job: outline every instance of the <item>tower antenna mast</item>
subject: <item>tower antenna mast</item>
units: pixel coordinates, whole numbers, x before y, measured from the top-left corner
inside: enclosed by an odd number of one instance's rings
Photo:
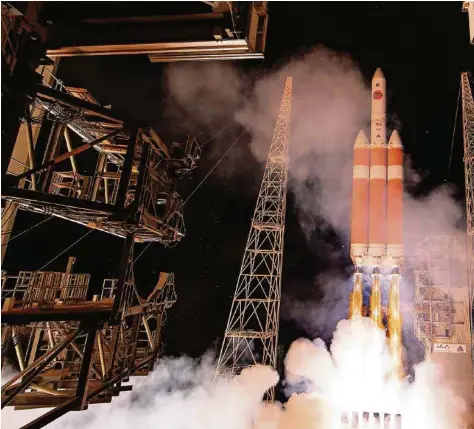
[[[290,126],[292,78],[287,77],[271,145],[251,225],[233,300],[217,366],[216,376],[231,377],[239,373],[245,368],[256,364],[260,364],[276,368],[280,302],[285,222],[288,167],[288,153]],[[274,389],[267,393],[267,400],[274,400]]]
[[[468,72],[462,72],[461,77],[462,107],[463,121],[464,157],[465,183],[466,205],[467,229],[468,273],[468,281],[469,301],[472,309],[473,304],[474,284],[474,104],[472,92],[470,84],[470,77]]]

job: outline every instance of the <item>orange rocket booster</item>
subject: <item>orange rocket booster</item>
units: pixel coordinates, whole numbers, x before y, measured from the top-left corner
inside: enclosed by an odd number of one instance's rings
[[[362,265],[364,256],[367,254],[368,244],[369,212],[369,172],[370,168],[369,147],[369,142],[365,133],[362,129],[358,134],[354,146],[353,177],[352,204],[351,233],[351,256],[355,265]]]
[[[403,256],[403,149],[398,132],[395,130],[390,137],[388,147],[388,169],[387,176],[388,180],[387,191],[387,255],[390,259],[392,265],[399,265]]]

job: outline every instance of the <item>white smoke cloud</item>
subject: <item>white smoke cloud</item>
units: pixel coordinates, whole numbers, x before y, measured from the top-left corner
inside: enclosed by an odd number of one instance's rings
[[[361,106],[369,105],[370,93],[357,66],[348,56],[335,53],[324,48],[319,48],[300,58],[294,59],[274,73],[257,82],[252,103],[248,103],[237,115],[238,120],[249,125],[252,136],[252,149],[256,157],[261,160],[265,159],[271,139],[275,121],[275,115],[281,99],[283,83],[286,76],[293,76],[293,83],[289,174],[291,178],[290,185],[302,218],[306,219],[303,229],[308,235],[314,228],[314,224],[310,220],[322,216],[336,229],[346,231],[349,223],[352,168],[352,146],[359,130],[367,127],[370,117],[370,109],[362,109]]]
[[[165,358],[158,362],[156,368],[148,377],[132,379],[134,387],[132,392],[123,392],[109,404],[91,405],[87,411],[70,413],[48,426],[52,428],[71,429],[82,427],[112,427],[119,429],[132,427],[182,429],[297,429],[305,428],[326,429],[340,429],[341,412],[363,411],[372,412],[401,413],[403,429],[464,429],[463,414],[466,410],[465,402],[440,383],[440,368],[430,361],[417,366],[416,382],[394,381],[387,377],[391,369],[391,362],[384,331],[378,329],[370,319],[360,318],[352,320],[343,320],[338,325],[329,351],[322,340],[299,339],[293,343],[285,359],[286,381],[290,384],[306,379],[305,390],[300,393],[293,393],[285,404],[261,402],[264,392],[279,381],[277,373],[268,367],[257,366],[247,369],[228,383],[219,380],[213,387],[215,364],[212,356],[208,355],[197,361],[186,357],[173,359]],[[13,412],[7,408],[2,413],[2,424],[6,428],[17,428],[46,410],[21,411]]]
[[[309,380],[306,394],[293,394],[288,404],[293,400],[298,405],[299,415],[296,419],[299,425],[291,427],[317,428],[322,427],[333,428],[337,426],[341,410],[348,412],[357,411],[395,413],[401,414],[403,429],[427,429],[433,427],[440,429],[458,429],[466,427],[465,414],[467,410],[465,401],[440,382],[441,368],[431,362],[424,362],[416,367],[416,382],[403,381],[399,382],[388,377],[391,367],[391,361],[384,331],[378,329],[369,318],[359,318],[352,320],[343,320],[338,324],[330,350],[320,341],[299,340],[293,343],[286,357],[286,370],[294,375]],[[312,403],[318,403],[322,413],[317,415]],[[327,426],[319,426],[319,417],[328,422]],[[301,421],[302,414],[308,417],[307,421]],[[287,421],[294,420],[286,416]],[[308,412],[307,407],[313,408]]]
[[[195,132],[207,126],[213,130],[218,129],[232,117],[243,101],[246,86],[246,77],[229,63],[215,62],[210,63],[174,64],[167,65],[165,77],[168,97],[166,101],[166,113],[170,120],[176,123],[181,132]]]
[[[70,413],[48,425],[53,429],[76,429],[82,427],[113,427],[117,429],[136,427],[150,428],[155,427],[165,427],[171,429],[220,429],[224,427],[231,429],[242,429],[249,428],[261,409],[261,399],[266,390],[278,382],[278,374],[269,367],[257,366],[248,369],[229,383],[218,381],[214,387],[215,362],[210,354],[198,360],[185,357],[175,359],[165,358],[158,362],[154,371],[146,377],[132,377],[133,392],[123,392],[109,404],[93,404],[85,411],[78,413]],[[11,408],[6,408],[2,413],[2,426],[6,429],[19,427],[47,411],[43,409],[39,410],[15,411]]]
[[[322,295],[319,300],[295,300],[286,296],[282,303],[282,317],[295,320],[311,337],[322,337],[326,339],[330,337],[334,331],[338,322],[347,316],[347,311],[349,303],[349,295],[352,289],[352,281],[345,278],[338,272],[332,272],[319,274],[315,280]]]

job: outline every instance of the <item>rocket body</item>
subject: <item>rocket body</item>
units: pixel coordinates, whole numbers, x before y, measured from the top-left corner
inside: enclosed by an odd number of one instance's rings
[[[371,132],[369,140],[363,130],[358,133],[354,146],[353,183],[351,227],[351,256],[356,266],[381,267],[388,267],[399,266],[403,258],[403,148],[400,137],[397,131],[393,132],[387,145],[386,126],[386,80],[381,70],[377,69],[372,79],[371,100]]]
[[[351,317],[364,314],[362,295],[363,282],[362,277],[364,271],[370,273],[370,299],[368,315],[380,329],[384,329],[384,315],[387,320],[387,331],[393,359],[394,374],[398,376],[402,374],[401,320],[399,287],[400,279],[399,268],[403,261],[403,147],[397,130],[393,132],[387,145],[386,124],[386,80],[381,70],[377,69],[372,79],[371,96],[371,131],[369,140],[364,132],[360,130],[354,145],[353,182],[351,229],[351,256],[356,268],[354,276],[354,287],[351,295],[349,312]],[[390,279],[390,287],[388,295],[388,308],[382,308],[383,279]]]
[[[393,265],[403,257],[403,170],[403,149],[398,132],[395,130],[391,135],[388,146],[387,197],[387,256]]]
[[[354,147],[353,176],[352,199],[351,236],[351,256],[359,261],[355,265],[361,265],[363,257],[367,254],[368,245],[369,211],[369,188],[370,166],[369,141],[364,131],[360,130],[355,142]]]

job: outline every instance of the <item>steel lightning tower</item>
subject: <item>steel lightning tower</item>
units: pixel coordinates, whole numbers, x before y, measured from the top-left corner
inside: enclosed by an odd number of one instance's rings
[[[470,318],[471,336],[473,331],[474,326],[472,312],[474,305],[474,102],[470,82],[470,74],[464,71],[461,75],[462,107],[463,121],[464,160],[465,178],[465,188],[467,228],[467,248],[468,270],[468,291],[470,307]],[[471,354],[473,367],[474,369],[474,345],[471,337]]]
[[[217,367],[216,376],[232,376],[240,373],[242,369],[257,364],[267,365],[276,368],[282,268],[285,222],[288,161],[288,151],[290,127],[292,77],[287,77],[271,145],[252,222],[233,300]],[[274,394],[273,388],[267,395],[268,400],[273,400]]]
[[[468,262],[469,276],[468,275],[470,301],[472,305],[473,293],[474,271],[474,102],[469,80],[469,74],[464,71],[461,75],[462,105],[463,117],[464,153],[465,180],[466,202],[467,226]]]

